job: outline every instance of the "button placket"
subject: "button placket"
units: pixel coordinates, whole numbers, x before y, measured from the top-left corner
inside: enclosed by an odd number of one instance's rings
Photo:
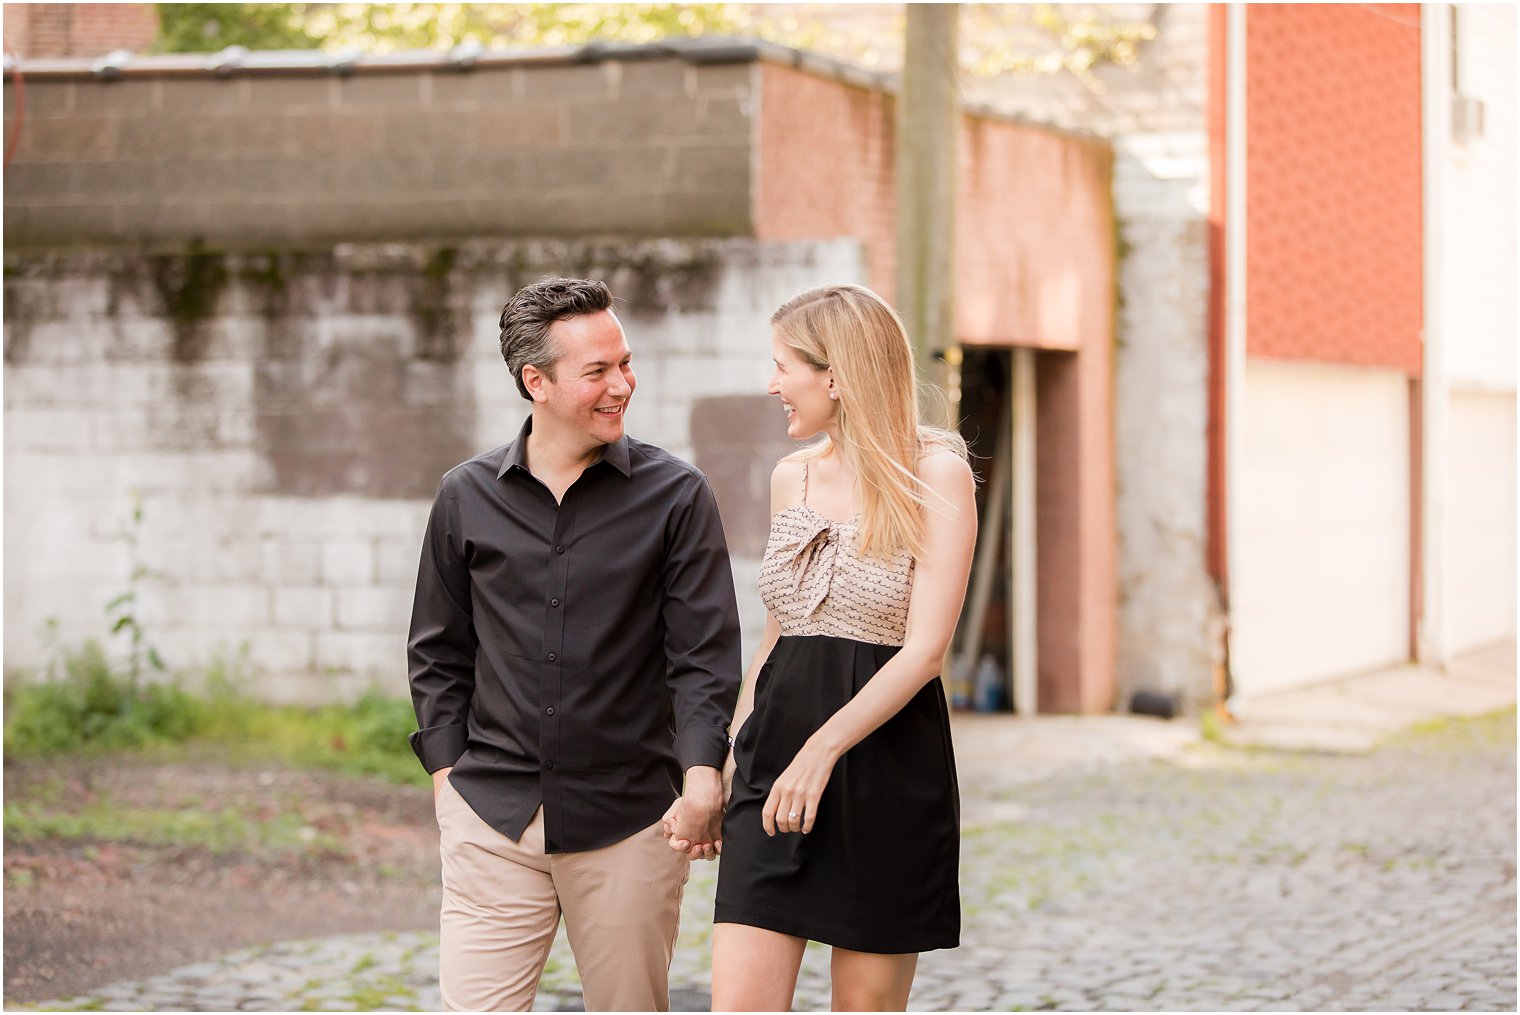
[[[555,512],[554,527],[547,544],[553,549],[547,571],[547,586],[544,590],[543,661],[541,665],[539,744],[543,776],[557,785],[561,750],[560,719],[564,658],[564,610],[558,608],[565,599],[571,555],[567,552],[571,544],[576,498],[573,490],[568,491]],[[558,803],[559,796],[557,786],[545,786],[545,821],[559,827]]]

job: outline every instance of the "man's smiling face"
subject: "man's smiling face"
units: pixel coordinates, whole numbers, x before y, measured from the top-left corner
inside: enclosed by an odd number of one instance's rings
[[[620,322],[610,310],[558,320],[550,326],[549,335],[559,353],[553,368],[554,380],[544,377],[542,402],[536,400],[535,413],[546,413],[553,428],[562,433],[580,433],[592,444],[607,444],[619,440],[625,433],[624,415],[636,384],[629,348]]]

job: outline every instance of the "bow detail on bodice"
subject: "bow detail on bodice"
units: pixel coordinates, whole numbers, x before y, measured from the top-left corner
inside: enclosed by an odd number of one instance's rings
[[[811,616],[818,610],[829,593],[836,563],[841,536],[840,523],[808,511],[806,526],[797,538],[777,546],[778,554],[792,573],[793,592],[801,593],[804,580],[811,582],[804,616]]]

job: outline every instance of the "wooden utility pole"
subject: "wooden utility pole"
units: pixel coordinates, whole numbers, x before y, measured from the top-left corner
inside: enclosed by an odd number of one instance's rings
[[[954,343],[954,228],[960,105],[957,50],[959,4],[908,3],[904,67],[896,108],[897,246],[896,303],[913,343],[921,379],[943,380],[931,361],[934,351],[949,351]]]

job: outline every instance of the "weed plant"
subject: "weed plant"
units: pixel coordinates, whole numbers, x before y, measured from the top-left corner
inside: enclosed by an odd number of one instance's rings
[[[114,666],[101,645],[93,639],[77,646],[56,646],[42,675],[13,674],[6,684],[4,737],[6,758],[13,760],[124,751],[213,751],[252,764],[275,759],[299,766],[331,768],[355,774],[380,776],[394,782],[423,784],[429,781],[406,742],[416,724],[409,701],[371,691],[353,703],[311,707],[269,705],[247,696],[246,651],[214,661],[192,691],[176,681],[140,684],[133,673]]]
[[[5,698],[5,750],[9,757],[45,756],[57,753],[136,748],[159,742],[177,742],[191,737],[203,726],[206,716],[205,703],[172,682],[143,685],[113,669],[100,642],[90,639],[77,647],[56,647],[43,679],[31,679],[19,674],[7,683]]]

